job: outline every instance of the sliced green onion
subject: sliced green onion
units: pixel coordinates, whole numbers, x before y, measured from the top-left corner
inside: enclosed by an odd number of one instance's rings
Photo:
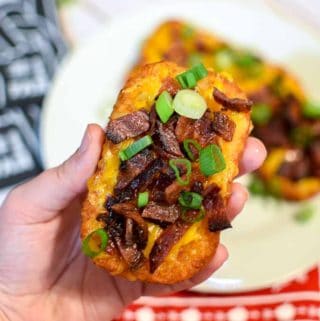
[[[193,119],[200,119],[203,115],[207,109],[207,106],[206,102],[202,96],[196,92],[188,89],[184,89],[179,91],[176,95],[173,101],[173,108],[179,115],[187,117]]]
[[[224,157],[221,150],[218,146],[214,144],[211,144],[206,147],[200,151],[199,159],[200,167],[201,172],[206,176],[209,176],[218,173],[222,171],[226,168],[226,165]]]
[[[184,89],[189,88],[194,88],[199,80],[200,80],[208,75],[208,71],[202,63],[200,63],[195,65],[190,69],[183,73],[176,76],[176,78],[180,84]]]
[[[268,192],[265,184],[264,181],[255,175],[253,175],[248,186],[248,190],[253,194],[256,195],[267,196],[268,194]]]
[[[214,54],[214,63],[217,70],[218,68],[218,71],[224,70],[230,68],[234,63],[234,52],[229,48],[223,48],[219,50]]]
[[[98,255],[106,249],[109,237],[107,232],[102,228],[94,231],[87,236],[84,240],[82,244],[82,250],[84,254],[92,258]],[[97,245],[97,242],[101,243]],[[99,241],[96,239],[99,238]]]
[[[196,86],[197,82],[196,76],[195,76],[191,70],[189,70],[181,74],[176,76],[176,78],[180,84],[182,88],[186,89],[187,88],[193,88]]]
[[[251,53],[249,52],[240,52],[235,55],[235,63],[240,67],[246,68],[251,67],[256,64],[260,64],[261,62],[260,58],[259,58]]]
[[[166,91],[165,91],[161,93],[156,102],[156,111],[159,117],[163,123],[166,123],[170,118],[174,112],[172,105],[173,100],[170,94]]]
[[[195,156],[192,152],[189,145],[191,144],[192,145],[200,152],[201,148],[201,145],[196,141],[192,139],[185,139],[183,142],[183,146],[190,160],[191,159],[193,162],[196,158]]]
[[[263,70],[263,65],[260,58],[254,55],[249,52],[240,52],[235,55],[235,64],[246,72],[248,76],[253,77],[260,76]]]
[[[315,210],[311,205],[307,205],[299,209],[299,210],[294,216],[295,220],[300,223],[305,223],[309,221],[314,215],[315,214]]]
[[[125,149],[119,152],[119,156],[122,161],[128,160],[141,151],[152,144],[153,143],[152,139],[150,135],[147,135],[136,141]]]
[[[175,174],[177,180],[179,184],[180,185],[184,186],[189,184],[190,181],[191,169],[192,166],[190,161],[186,159],[172,159],[170,160],[169,161],[169,165],[173,170]],[[185,166],[187,171],[185,175],[186,177],[184,181],[180,175],[180,172],[178,166],[178,165],[182,165]]]
[[[202,59],[200,54],[196,53],[192,53],[192,55],[191,53],[188,59],[188,65],[190,65],[192,67],[200,63],[201,63]]]
[[[201,207],[197,216],[196,217],[188,216],[187,213],[190,210],[186,208],[183,208],[182,210],[181,219],[186,222],[189,223],[195,223],[201,221],[205,216],[205,210]]]
[[[303,115],[308,118],[315,119],[316,119],[320,118],[320,103],[317,103],[309,101],[303,105]]]
[[[146,192],[139,193],[138,196],[137,205],[139,208],[143,207],[147,205],[149,201],[149,194],[146,190]]]
[[[198,81],[204,78],[208,75],[208,72],[204,65],[202,63],[196,64],[198,65],[193,66],[191,70],[195,76],[197,81]]]
[[[178,199],[179,203],[184,207],[192,209],[200,209],[200,208],[202,204],[203,197],[199,194],[194,192],[190,192],[182,191]]]
[[[270,120],[272,116],[272,111],[270,106],[266,104],[262,103],[258,103],[260,104],[256,104],[252,107],[251,118],[253,122],[254,123],[258,125],[266,125]]]

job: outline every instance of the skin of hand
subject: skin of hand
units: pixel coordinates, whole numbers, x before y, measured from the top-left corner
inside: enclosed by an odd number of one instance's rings
[[[105,133],[100,126],[92,124],[88,126],[80,147],[71,157],[60,166],[48,170],[28,182],[17,187],[10,193],[0,209],[0,320],[57,321],[75,320],[80,321],[108,321],[120,314],[126,305],[143,295],[155,295],[173,292],[189,288],[203,281],[224,263],[228,255],[224,246],[220,245],[211,263],[190,280],[170,286],[131,282],[121,278],[111,276],[105,271],[95,266],[81,251],[81,243],[79,235],[81,203],[85,193],[87,180],[93,173],[100,156]],[[252,171],[260,166],[267,154],[261,142],[254,138],[249,138],[240,165],[241,174]],[[228,209],[228,214],[231,220],[241,211],[248,196],[247,190],[238,183],[234,183]]]

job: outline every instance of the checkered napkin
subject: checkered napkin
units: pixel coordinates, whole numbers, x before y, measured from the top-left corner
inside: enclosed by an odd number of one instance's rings
[[[284,283],[276,284],[271,288],[261,290],[253,292],[233,294],[232,295],[204,294],[185,292],[178,293],[167,297],[143,297],[130,306],[126,308],[122,315],[117,321],[293,321],[320,320],[320,309],[319,266],[307,272],[295,277],[295,279]]]

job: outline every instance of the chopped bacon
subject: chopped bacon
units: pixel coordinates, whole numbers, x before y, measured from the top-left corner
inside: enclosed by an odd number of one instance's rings
[[[201,182],[203,179],[203,175],[197,169],[193,169],[193,171],[192,176],[191,176],[189,185],[185,186],[184,185],[180,185],[176,180],[171,183],[164,191],[165,195],[166,202],[169,204],[173,204],[176,203],[182,191],[188,191],[193,188],[195,182]],[[185,179],[185,176],[182,176],[182,179]]]
[[[126,203],[119,203],[112,206],[112,210],[128,219],[132,219],[137,225],[139,227],[138,229],[138,233],[139,247],[143,248],[146,246],[148,238],[148,228],[146,223],[134,205],[134,204],[128,202]]]
[[[124,189],[130,182],[147,169],[150,164],[156,159],[156,154],[148,149],[146,149],[139,153],[129,160],[123,162],[120,168],[115,189],[119,190],[120,189]]]
[[[127,246],[131,246],[134,244],[133,237],[134,239],[133,233],[134,223],[132,219],[128,218],[126,219],[125,232],[125,243]]]
[[[114,120],[110,120],[107,126],[106,131],[106,136],[112,143],[117,144],[128,138],[132,138],[137,136],[147,131],[150,127],[149,118],[148,114],[144,110],[140,110],[118,118]]]
[[[236,98],[229,98],[222,92],[218,89],[214,87],[213,96],[216,102],[222,105],[226,108],[234,110],[240,112],[245,112],[249,111],[252,105],[252,101],[244,99]]]
[[[301,179],[310,175],[310,162],[308,158],[305,157],[294,161],[290,161],[282,163],[277,173],[281,176],[286,177],[294,181]]]
[[[182,191],[188,191],[189,189],[189,187],[180,185],[177,181],[174,181],[173,183],[168,186],[165,190],[165,198],[168,204],[172,204],[176,203]]]
[[[183,155],[180,149],[180,147],[174,132],[170,127],[170,124],[165,124],[165,125],[160,122],[157,122],[158,126],[159,133],[159,137],[165,151],[172,155],[179,157],[183,157]]]
[[[206,211],[206,215],[208,218],[208,227],[211,232],[217,232],[231,227],[230,221],[227,216],[226,204],[225,204],[224,200],[219,193],[220,188],[216,184],[212,184],[205,190],[203,204]]]
[[[203,147],[211,143],[217,143],[217,136],[213,129],[212,124],[212,120],[210,116],[210,112],[206,112],[201,118],[195,121],[184,117],[179,118],[175,129],[175,133],[177,138],[180,143],[187,139],[187,138],[196,140]]]
[[[190,225],[183,222],[177,221],[177,222],[167,227],[156,241],[150,253],[149,259],[150,261],[150,273],[154,273],[155,271],[164,260],[173,246],[179,241],[187,230]]]
[[[182,116],[178,118],[177,124],[175,130],[175,134],[179,142],[183,142],[185,139],[193,137],[194,129],[194,123],[195,121],[189,118]]]
[[[215,112],[214,114],[214,118],[212,126],[213,126],[213,130],[225,140],[229,142],[232,141],[235,129],[235,124],[232,120],[231,121],[227,115],[221,112]]]
[[[275,118],[270,121],[267,125],[263,126],[258,126],[254,128],[253,135],[258,138],[262,140],[266,146],[266,147],[281,146],[286,146],[290,145],[289,136],[288,138],[287,130],[286,126],[283,120]]]
[[[151,219],[157,221],[161,223],[174,223],[178,218],[180,214],[180,210],[178,206],[176,205],[167,206],[165,205],[160,205],[154,202],[150,202],[145,208],[142,213],[142,217],[147,219]]]
[[[165,164],[163,160],[158,158],[153,162],[148,166],[149,167],[129,183],[125,189],[115,189],[114,191],[120,202],[131,200],[136,197],[138,192],[141,190],[145,190],[149,185],[153,183],[156,178],[160,175],[160,171],[164,168]]]
[[[137,244],[134,244],[129,246],[125,245],[119,237],[115,237],[115,242],[117,246],[120,253],[125,261],[128,265],[130,269],[134,270],[140,267],[144,259],[143,253],[137,248]]]
[[[194,133],[193,138],[198,142],[199,142],[202,147],[212,143],[217,143],[217,136],[213,129],[212,122],[212,120],[210,112],[206,112],[201,118],[195,121],[194,126]]]
[[[249,99],[253,101],[255,104],[260,103],[269,105],[271,108],[276,109],[281,105],[281,98],[277,96],[271,88],[267,86],[265,86],[254,92],[249,95]]]
[[[169,92],[171,96],[175,96],[177,93],[181,88],[181,87],[176,79],[169,77],[168,77],[163,80],[162,85],[159,91],[159,94],[165,91]]]

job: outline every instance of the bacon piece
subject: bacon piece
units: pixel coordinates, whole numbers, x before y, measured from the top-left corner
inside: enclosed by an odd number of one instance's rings
[[[131,200],[136,197],[138,192],[141,190],[145,190],[149,185],[153,183],[156,178],[160,175],[160,171],[164,168],[165,164],[163,160],[158,158],[153,162],[151,163],[149,167],[134,179],[130,183],[125,189],[114,189],[115,194],[119,199],[120,202]]]
[[[167,206],[165,205],[160,205],[154,202],[150,202],[145,208],[142,213],[142,217],[147,219],[151,219],[157,221],[161,223],[173,223],[177,220],[180,215],[180,210],[178,206],[176,205]]]
[[[147,131],[150,127],[149,118],[148,114],[144,110],[140,110],[118,118],[114,120],[110,120],[107,126],[106,131],[106,137],[113,142],[111,143],[117,144],[126,139],[135,137]]]
[[[174,173],[172,177],[166,173],[160,173],[159,177],[158,177],[154,183],[150,188],[150,200],[157,202],[165,202],[165,189],[172,183],[175,178]],[[169,170],[168,168],[167,173]]]
[[[206,211],[206,215],[208,218],[208,227],[211,232],[216,232],[232,227],[227,216],[226,205],[223,199],[219,193],[220,188],[214,184],[210,184],[204,192],[204,197],[203,204]]]
[[[176,79],[169,77],[168,77],[164,79],[161,87],[159,91],[159,95],[160,94],[164,91],[165,91],[169,92],[171,96],[175,96],[177,93],[181,88],[181,87]]]
[[[194,137],[193,136],[194,128],[194,123],[195,121],[189,118],[182,116],[178,118],[177,124],[175,130],[175,134],[179,142],[183,142],[185,139]]]
[[[119,190],[120,189],[124,189],[130,182],[144,171],[145,171],[148,166],[156,159],[156,154],[148,149],[146,149],[141,152],[129,160],[123,162],[120,168],[115,189]]]
[[[132,219],[137,225],[139,227],[137,233],[138,231],[138,234],[137,239],[139,244],[139,248],[145,248],[148,238],[148,228],[146,223],[136,208],[132,203],[127,202],[125,203],[119,203],[112,206],[112,210],[128,219]]]
[[[213,130],[225,140],[229,142],[232,141],[235,129],[235,124],[232,120],[231,121],[227,115],[221,112],[215,112],[214,114],[214,118],[212,126],[213,126]]]
[[[201,182],[204,178],[200,171],[195,168],[193,170],[192,176],[191,176],[189,185],[185,186],[179,184],[176,180],[171,183],[164,191],[165,195],[166,202],[169,204],[175,204],[177,201],[182,191],[188,191],[193,188],[195,182]],[[185,176],[182,176],[182,179],[185,179]]]
[[[180,185],[177,181],[174,181],[173,183],[168,186],[165,190],[165,198],[168,204],[175,204],[177,201],[182,191],[188,191],[190,188],[188,186],[184,186]]]
[[[278,171],[278,175],[286,177],[294,181],[296,181],[305,177],[310,176],[311,172],[310,159],[306,157],[302,150],[296,149],[291,149],[293,150],[288,150],[286,154],[286,159],[281,165]]]
[[[160,265],[164,260],[169,253],[171,249],[182,237],[187,230],[190,225],[181,221],[177,221],[177,222],[167,227],[162,233],[156,241],[150,253],[149,259],[150,263],[150,273],[154,273],[155,271]]]
[[[159,137],[165,151],[172,155],[179,157],[183,157],[183,155],[180,149],[180,147],[174,132],[170,127],[170,124],[163,125],[161,122],[157,122],[159,133]]]
[[[266,86],[265,86],[260,89],[254,92],[249,95],[249,99],[253,101],[255,104],[260,103],[269,105],[271,108],[276,109],[280,106],[282,102],[280,97],[278,97],[270,87]]]
[[[134,223],[132,219],[128,218],[127,220],[126,218],[125,233],[125,244],[128,246],[132,246],[134,243],[133,237],[134,239],[133,233]]]
[[[196,140],[203,147],[211,143],[217,143],[217,136],[213,129],[212,124],[212,120],[210,114],[210,112],[206,112],[201,118],[195,121],[184,117],[179,117],[175,130],[176,137],[181,144],[187,138]]]
[[[214,87],[213,96],[216,102],[222,105],[226,108],[234,110],[240,112],[244,112],[249,111],[252,105],[252,101],[238,98],[229,98],[222,92],[218,89]]]
[[[122,240],[118,237],[115,237],[115,242],[120,253],[128,265],[130,269],[134,270],[140,267],[144,259],[143,253],[137,248],[137,244],[134,244],[130,246],[125,245]]]
[[[282,119],[274,118],[265,126],[258,126],[254,128],[253,135],[258,138],[262,140],[266,146],[266,147],[281,146],[281,147],[285,146],[289,146],[290,144],[289,138],[287,132],[287,128],[283,120]]]
[[[213,131],[211,113],[207,111],[201,118],[195,121],[194,126],[194,131],[193,138],[200,143],[201,146],[204,147],[209,144],[217,143],[217,136],[215,132]]]

